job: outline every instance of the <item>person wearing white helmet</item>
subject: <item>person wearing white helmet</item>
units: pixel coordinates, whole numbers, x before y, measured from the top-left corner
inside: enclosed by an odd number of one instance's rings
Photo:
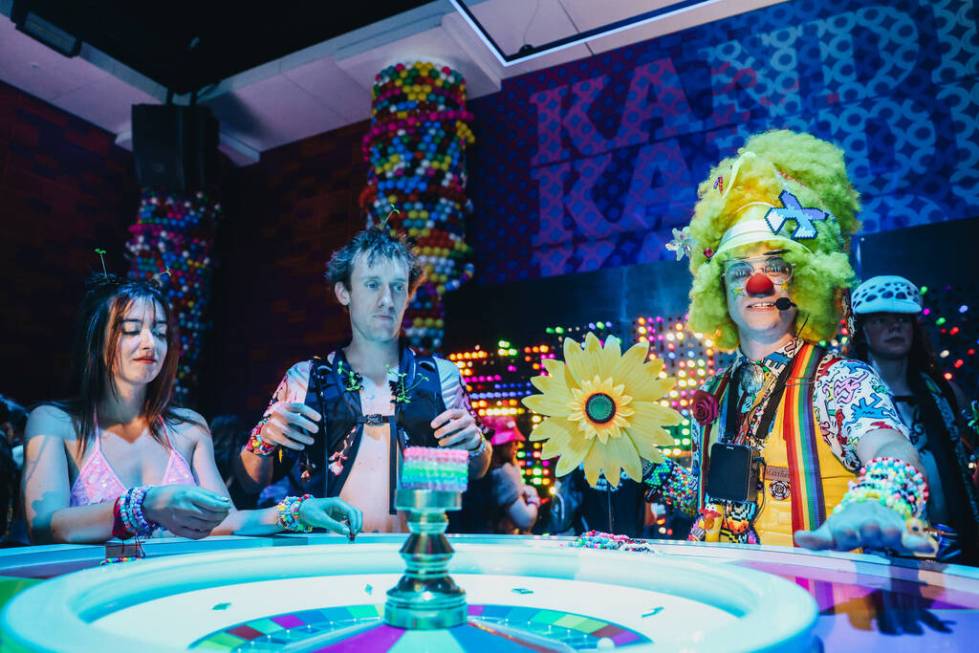
[[[911,281],[899,276],[875,276],[862,283],[853,293],[853,310],[856,320],[853,342],[853,356],[873,365],[890,391],[892,399],[926,470],[930,491],[927,507],[928,518],[941,535],[939,557],[943,561],[979,564],[979,498],[976,486],[976,471],[969,466],[976,456],[975,435],[960,416],[960,411],[967,403],[962,391],[940,373],[926,336],[917,318],[923,303],[919,290]]]

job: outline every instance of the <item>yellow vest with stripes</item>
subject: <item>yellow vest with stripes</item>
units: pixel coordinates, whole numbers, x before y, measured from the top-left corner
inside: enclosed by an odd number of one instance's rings
[[[764,501],[759,500],[760,510],[753,523],[762,545],[794,546],[792,516],[792,496],[780,501],[773,498],[771,490],[772,480],[766,479],[764,483]],[[820,474],[826,516],[830,515],[848,489],[848,481],[855,479],[855,474],[844,467],[824,439],[818,422],[813,415]],[[769,467],[789,468],[785,438],[778,436],[784,433],[783,418],[785,399],[783,396],[772,431],[761,454]],[[798,431],[794,436],[799,437]]]
[[[795,528],[817,527],[815,515],[818,498],[807,491],[804,479],[816,476],[812,458],[818,461],[818,476],[822,493],[822,514],[829,516],[842,499],[855,475],[841,463],[825,440],[811,400],[815,379],[813,374],[810,382],[805,379],[805,363],[810,360],[814,366],[818,352],[811,343],[804,343],[789,365],[795,366],[779,404],[771,431],[761,452],[768,471],[777,468],[789,470],[790,495],[781,501],[773,497],[772,486],[776,480],[767,472],[757,502],[760,508],[753,522],[753,527],[761,543],[767,545],[794,546],[793,507],[796,513]],[[704,448],[705,453],[719,438],[721,429],[714,428]],[[808,425],[802,425],[801,410],[810,412]],[[809,452],[813,446],[815,456],[799,455],[800,448]],[[716,538],[716,524],[713,530]]]

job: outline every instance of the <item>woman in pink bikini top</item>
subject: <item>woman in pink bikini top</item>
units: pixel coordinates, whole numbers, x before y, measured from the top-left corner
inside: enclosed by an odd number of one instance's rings
[[[94,437],[92,444],[92,448],[78,472],[71,487],[70,506],[81,506],[113,501],[127,491],[127,486],[116,473],[101,450],[101,437]],[[166,433],[167,463],[159,485],[198,485],[186,458],[173,446],[168,427],[163,426]]]
[[[173,316],[158,284],[149,282],[124,282],[105,275],[90,285],[82,304],[72,379],[77,395],[71,400],[43,405],[32,411],[26,428],[24,501],[31,538],[36,543],[62,542],[66,543],[99,542],[115,537],[150,536],[157,530],[195,539],[212,534],[261,534],[321,527],[346,535],[360,531],[361,513],[341,500],[288,497],[275,508],[237,512],[217,469],[206,421],[193,411],[175,408],[169,403],[175,382],[179,347]]]

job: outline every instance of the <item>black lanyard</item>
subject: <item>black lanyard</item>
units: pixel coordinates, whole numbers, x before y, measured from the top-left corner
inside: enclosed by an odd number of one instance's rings
[[[321,463],[323,467],[323,489],[322,497],[329,498],[329,479],[330,471],[329,467],[331,452],[327,419],[327,413],[324,395],[326,391],[327,381],[330,371],[325,362],[317,356],[313,358],[311,369],[311,380],[313,384],[313,391],[316,396],[321,417],[320,424],[320,435],[323,445],[323,455]]]
[[[794,359],[788,361],[776,380],[776,384],[765,405],[764,412],[760,421],[756,437],[761,440],[766,437],[773,421],[792,370]],[[740,404],[743,400],[740,387],[740,375],[744,373],[743,369],[739,368],[738,372],[732,376],[732,381],[736,382],[729,392],[734,392],[734,396],[729,396],[728,404],[725,419],[725,432],[720,440],[726,442],[737,437],[740,432],[741,418]],[[751,419],[746,413],[745,418]]]

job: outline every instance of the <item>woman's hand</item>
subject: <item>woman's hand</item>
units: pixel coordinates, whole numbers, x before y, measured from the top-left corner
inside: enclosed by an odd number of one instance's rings
[[[144,517],[148,520],[157,523],[176,535],[193,539],[200,539],[209,535],[212,530],[226,518],[233,506],[229,498],[206,489],[190,485],[149,486],[145,494],[142,507]]]
[[[362,512],[339,498],[315,498],[303,501],[299,511],[300,519],[309,526],[324,528],[332,532],[350,537],[360,532],[363,524]]]
[[[539,507],[541,504],[541,499],[537,491],[532,486],[526,485],[521,490],[525,503],[534,505]]]

